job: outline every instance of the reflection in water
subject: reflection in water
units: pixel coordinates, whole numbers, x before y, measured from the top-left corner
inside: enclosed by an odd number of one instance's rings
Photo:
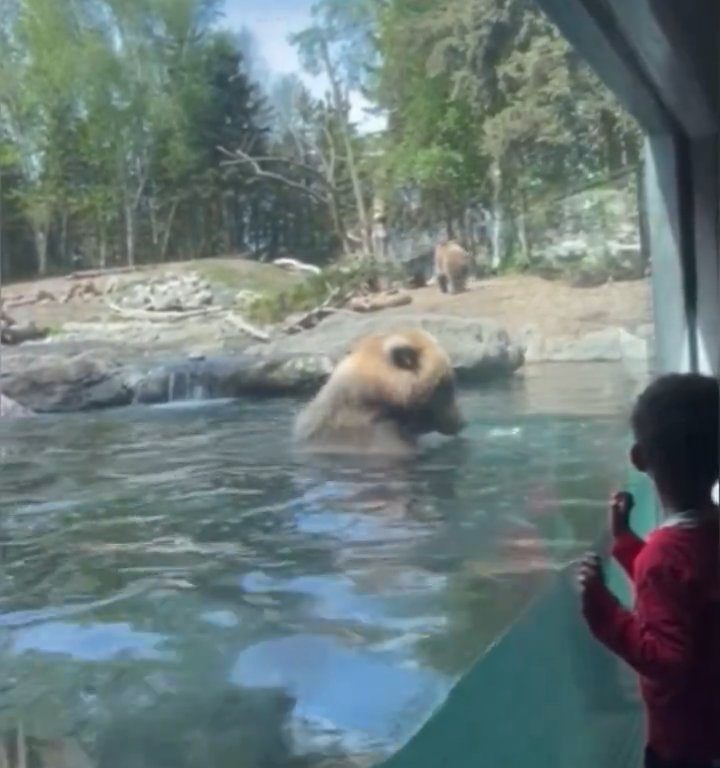
[[[389,466],[366,460],[309,459],[292,455],[287,441],[296,402],[247,402],[190,408],[134,408],[114,413],[28,420],[2,426],[0,490],[0,656],[8,675],[0,692],[0,731],[22,720],[27,733],[47,738],[74,734],[98,765],[112,767],[288,765],[301,758],[309,765],[338,752],[358,756],[391,751],[408,738],[477,655],[497,638],[559,568],[595,538],[604,521],[604,499],[624,469],[625,407],[618,393],[632,394],[632,385],[602,366],[574,367],[575,384],[593,415],[580,417],[571,398],[557,397],[559,368],[546,373],[547,392],[542,396],[542,376],[461,396],[470,427],[460,440],[430,440],[420,459]]]

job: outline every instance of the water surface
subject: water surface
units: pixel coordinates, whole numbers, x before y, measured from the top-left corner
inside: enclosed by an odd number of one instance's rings
[[[287,438],[298,403],[289,400],[196,403],[27,420],[2,425],[0,435],[0,654],[4,671],[0,694],[2,728],[21,720],[27,732],[43,737],[75,734],[100,766],[143,767],[313,765],[334,755],[376,757],[394,750],[420,726],[471,662],[501,634],[562,566],[595,539],[603,524],[608,490],[623,479],[627,404],[637,385],[613,365],[538,367],[512,383],[462,394],[462,405],[470,424],[460,440],[430,440],[419,460],[403,466],[344,460],[308,460],[293,454]]]

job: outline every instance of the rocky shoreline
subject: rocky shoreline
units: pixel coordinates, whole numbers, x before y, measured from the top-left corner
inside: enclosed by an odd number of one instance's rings
[[[179,400],[310,395],[320,387],[354,338],[367,333],[411,326],[420,327],[436,336],[449,355],[461,386],[478,386],[514,375],[525,364],[552,362],[619,362],[635,367],[648,366],[649,339],[620,328],[610,328],[573,338],[543,339],[530,332],[516,340],[493,320],[428,314],[403,314],[389,311],[370,316],[343,314],[332,315],[312,329],[292,336],[280,336],[266,344],[242,344],[236,336],[234,345],[216,345],[214,349],[193,352],[175,344],[153,350],[112,341],[55,339],[4,350],[0,389],[9,398],[24,407],[40,413],[84,411],[137,404],[157,404]]]
[[[20,414],[22,407],[37,412],[65,412],[182,400],[268,396],[307,395],[317,391],[353,340],[367,333],[419,326],[434,335],[448,352],[461,385],[474,386],[513,376],[522,366],[543,363],[619,362],[635,370],[649,368],[653,326],[647,325],[649,292],[645,282],[609,284],[597,289],[576,289],[525,275],[474,282],[465,293],[448,297],[432,287],[398,293],[382,305],[382,312],[335,307],[299,322],[257,328],[244,321],[244,300],[261,279],[275,286],[281,280],[294,280],[276,267],[234,260],[178,265],[172,273],[118,275],[77,281],[57,279],[14,289],[4,304],[16,316],[17,326],[4,322],[5,329],[40,326],[47,329],[43,337],[15,345],[6,340],[1,351],[0,390],[5,396],[3,414]],[[202,266],[215,278],[213,283],[197,274]],[[234,275],[234,288],[218,282],[218,269],[226,282]]]
[[[419,326],[434,334],[450,355],[460,382],[474,385],[512,375],[524,362],[523,350],[504,330],[491,321],[432,316],[399,318],[383,314],[370,318],[333,316],[304,334],[282,337],[268,344],[249,346],[240,350],[191,355],[165,350],[160,359],[142,356],[128,348],[53,341],[26,345],[4,355],[0,386],[5,395],[35,412],[66,412],[125,406],[133,403],[156,404],[175,400],[304,395],[316,391],[326,379],[337,361],[356,337],[373,331],[404,326]]]

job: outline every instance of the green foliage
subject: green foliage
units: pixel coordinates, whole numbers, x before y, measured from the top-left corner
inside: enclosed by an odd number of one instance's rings
[[[450,0],[441,4],[425,0],[387,0],[380,15],[378,40],[383,62],[375,96],[390,114],[385,147],[385,180],[387,189],[407,188],[421,197],[420,220],[428,221],[430,211],[450,229],[474,202],[506,217],[522,216],[535,200],[579,186],[637,162],[639,151],[639,131],[531,0]]]
[[[370,250],[373,203],[385,202],[393,229],[445,226],[450,234],[463,236],[468,210],[488,209],[512,232],[533,205],[638,162],[638,130],[530,0],[316,0],[310,26],[292,37],[307,73],[325,75],[329,92],[317,100],[297,76],[281,79],[264,93],[249,75],[253,42],[246,32],[231,34],[216,26],[221,0],[2,0],[0,21],[0,150],[5,182],[3,201],[11,215],[4,234],[7,274],[69,270],[79,254],[87,267],[243,252],[291,254],[322,265],[343,251]],[[360,94],[387,115],[387,129],[376,136],[363,135],[353,120],[351,102]],[[238,148],[259,161],[228,163],[228,153]],[[516,242],[497,249],[516,254]]]

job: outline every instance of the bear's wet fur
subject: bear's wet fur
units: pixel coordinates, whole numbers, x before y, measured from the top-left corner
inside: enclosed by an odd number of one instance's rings
[[[294,435],[297,444],[309,451],[331,453],[405,454],[415,452],[419,436],[433,432],[449,435],[460,433],[464,423],[455,398],[455,378],[451,363],[446,353],[431,335],[419,329],[409,329],[367,335],[357,340],[336,367],[329,379],[313,401],[301,412],[296,421]]]

